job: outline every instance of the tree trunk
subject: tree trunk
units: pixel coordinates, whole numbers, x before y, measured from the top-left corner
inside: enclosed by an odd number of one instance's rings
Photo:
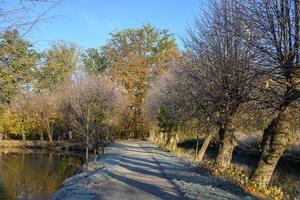
[[[267,153],[270,147],[271,138],[274,133],[274,131],[280,117],[280,115],[279,115],[275,118],[274,118],[268,126],[268,127],[264,129],[264,131],[262,141],[260,146],[261,150],[261,154],[263,154]]]
[[[47,126],[46,130],[50,144],[51,143],[53,142],[53,134],[52,130],[50,126]]]
[[[111,142],[114,143],[115,141],[115,136],[116,134],[114,130],[112,132],[111,138]]]
[[[94,159],[93,158],[94,162],[98,159],[96,159],[97,154],[97,150],[95,146],[93,149],[94,153],[93,157]]]
[[[100,134],[98,130],[95,131],[96,137],[97,142],[96,140],[96,146],[97,156],[99,157],[101,153],[100,146],[101,148]]]
[[[172,133],[168,139],[168,146],[167,147],[172,151],[176,149],[177,145],[176,138],[177,134],[175,133],[173,133],[173,135]]]
[[[86,138],[86,146],[85,144],[86,148],[86,154],[85,159],[86,157],[86,163],[88,163],[89,155],[88,156],[89,150],[89,137],[87,133]]]
[[[165,140],[164,142],[165,138],[165,134],[161,132],[159,132],[158,143],[160,145],[164,145],[164,144]]]
[[[167,147],[169,145],[170,141],[170,133],[164,133],[164,146]]]
[[[212,136],[212,135],[210,132],[206,137],[203,144],[202,145],[197,157],[197,160],[201,162],[202,162],[203,158],[208,147],[210,143]]]
[[[262,148],[261,157],[255,170],[250,179],[259,183],[263,186],[267,186],[270,181],[277,164],[280,158],[290,143],[291,139],[289,133],[289,122],[285,121],[287,114],[288,116],[289,110],[283,111],[273,120],[265,131],[263,140],[262,141]]]
[[[53,137],[52,133],[48,133],[49,142],[52,143],[53,141]]]
[[[87,118],[86,129],[86,163],[88,163],[89,155],[88,156],[89,150],[89,122],[90,118],[89,113],[90,115],[90,109],[88,104],[87,114]]]
[[[261,158],[259,161],[256,169],[251,177],[251,180],[259,183],[263,186],[267,186],[268,185],[270,181],[277,164],[277,163],[284,152],[286,148],[285,149],[283,145],[277,145],[277,147],[276,148],[271,150],[271,151],[264,152],[261,156]]]
[[[171,151],[172,149],[174,140],[174,136],[172,135],[170,136],[168,141],[169,141],[167,146]]]
[[[164,143],[163,144],[165,148],[167,145],[167,133],[164,133]]]
[[[98,140],[99,138],[97,137],[97,133],[95,129],[95,128],[92,129],[93,143],[93,157],[94,163],[97,159],[97,154],[98,144]]]
[[[43,124],[45,128],[46,132],[48,136],[49,142],[52,143],[53,141],[53,133],[50,122],[46,119],[47,120],[43,120]]]
[[[199,146],[199,136],[197,133],[196,141],[196,145],[195,156],[194,160],[196,160],[197,154],[198,156]]]
[[[155,134],[155,129],[153,128],[151,128],[150,131],[149,141],[151,142],[155,142],[155,137],[156,139]]]
[[[235,138],[233,130],[226,130],[223,128],[222,127],[219,131],[220,142],[219,147],[218,154],[215,162],[215,166],[218,168],[222,169],[222,170],[227,168],[229,165],[232,159],[232,155],[234,148],[236,144]]]
[[[101,154],[104,155],[104,134],[102,130],[101,135]]]
[[[173,142],[172,147],[173,152],[177,147],[177,143],[178,139],[177,137],[177,133],[175,133]]]
[[[160,135],[161,137],[159,130],[158,130],[154,139],[154,143],[157,144],[161,143],[160,142]]]

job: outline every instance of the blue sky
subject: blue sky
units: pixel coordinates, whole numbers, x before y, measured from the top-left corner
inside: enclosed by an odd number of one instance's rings
[[[109,33],[117,29],[140,27],[141,25],[149,23],[159,28],[166,28],[176,35],[177,41],[181,47],[180,37],[184,34],[188,23],[192,22],[194,17],[200,10],[201,5],[204,0],[65,0],[50,12],[47,16],[54,16],[49,21],[38,25],[27,37],[33,42],[35,46],[42,50],[48,46],[51,41],[59,40],[74,41],[81,47],[97,47],[104,44],[109,38]]]

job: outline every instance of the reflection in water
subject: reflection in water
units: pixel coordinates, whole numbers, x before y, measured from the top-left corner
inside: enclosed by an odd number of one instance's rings
[[[59,154],[47,151],[28,151],[22,150],[16,151],[14,148],[13,153],[0,153],[0,200],[13,200],[18,199],[42,200],[47,199],[60,187],[62,182],[68,177],[73,175],[78,167],[82,164],[82,160],[80,156],[73,155],[65,153],[66,154]]]

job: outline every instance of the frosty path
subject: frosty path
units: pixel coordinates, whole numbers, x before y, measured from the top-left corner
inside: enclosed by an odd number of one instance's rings
[[[119,161],[119,165],[111,171],[110,175],[112,178],[111,182],[105,187],[101,188],[97,195],[99,199],[135,199],[139,200],[144,199],[161,199],[176,200],[182,199],[175,189],[171,182],[166,178],[159,164],[155,159],[155,154],[150,152],[151,147],[138,143],[123,143],[124,147],[123,151],[123,157]]]
[[[84,172],[66,180],[64,185],[51,199],[74,199],[78,200],[82,199],[109,200],[140,200],[165,199],[169,200],[192,199],[255,199],[245,193],[238,187],[222,181],[214,177],[206,175],[202,176],[192,172],[190,167],[184,164],[176,157],[160,150],[154,145],[141,142],[120,142],[113,145],[110,149],[105,158],[100,160],[106,165],[104,169],[98,170],[88,173]]]

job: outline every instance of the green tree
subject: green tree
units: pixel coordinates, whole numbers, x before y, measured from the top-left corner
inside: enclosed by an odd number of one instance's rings
[[[175,118],[174,113],[175,115],[174,107],[168,102],[164,102],[160,105],[160,109],[158,111],[157,116],[158,124],[161,129],[162,132],[167,133],[171,133],[172,131],[176,131],[177,125],[178,123]]]
[[[27,41],[21,38],[17,31],[7,31],[0,35],[0,103],[2,106],[11,102],[11,101],[16,95],[20,90],[29,85],[32,80],[33,76],[33,70],[36,65],[38,60],[40,56],[38,52],[34,50],[31,44]]]
[[[46,51],[42,54],[42,63],[37,67],[36,72],[36,78],[34,84],[34,88],[38,91],[52,91],[64,81],[71,78],[71,74],[76,68],[79,62],[79,51],[77,45],[73,43],[68,43],[64,41],[60,41],[62,42],[57,42],[52,44],[51,48]]]
[[[82,55],[82,58],[84,70],[85,71],[90,74],[100,74],[105,70],[107,66],[104,58],[101,54],[101,52],[99,49],[95,48],[87,48]]]
[[[137,29],[128,29],[111,33],[111,38],[106,45],[102,48],[104,57],[108,66],[108,72],[113,79],[119,82],[127,89],[130,103],[130,109],[128,129],[132,136],[137,137],[142,130],[143,124],[143,119],[141,113],[141,106],[144,100],[145,93],[150,84],[157,75],[162,73],[165,70],[169,63],[178,57],[179,53],[176,46],[174,35],[170,34],[168,30],[160,30],[155,28],[150,25],[146,25]]]

